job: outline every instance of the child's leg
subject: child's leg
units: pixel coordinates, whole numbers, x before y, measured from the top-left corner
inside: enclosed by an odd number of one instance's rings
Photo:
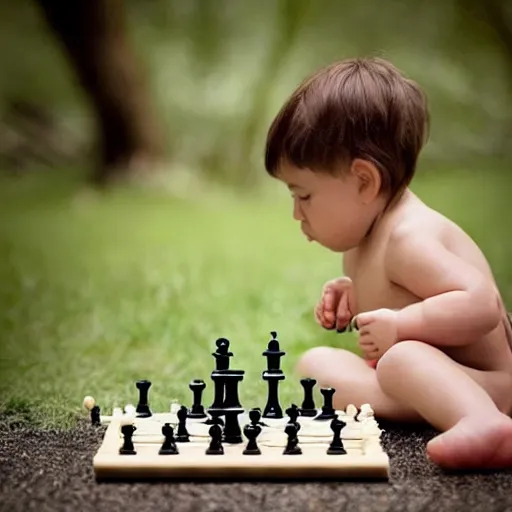
[[[345,409],[348,404],[359,406],[369,402],[377,417],[397,421],[424,421],[418,413],[411,407],[385,395],[379,386],[375,369],[371,368],[365,360],[353,353],[346,350],[327,347],[316,347],[307,351],[302,357],[297,366],[297,373],[301,376],[315,378],[319,386],[337,389],[332,400],[336,409]]]
[[[445,432],[434,439],[427,445],[427,452],[432,460],[442,466],[454,468],[512,468],[512,419],[507,415],[511,410],[512,376],[503,372],[485,372],[462,366],[449,358],[446,354],[434,347],[421,342],[407,341],[398,343],[385,353],[379,362],[376,371],[378,383],[387,395],[412,408],[436,428]]]

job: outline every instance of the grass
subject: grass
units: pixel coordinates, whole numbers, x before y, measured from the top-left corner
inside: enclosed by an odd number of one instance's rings
[[[283,368],[287,376],[281,387],[282,402],[301,401],[301,387],[292,372],[296,359],[308,347],[322,343],[356,350],[355,337],[322,332],[314,323],[312,311],[323,282],[340,272],[340,257],[305,242],[291,219],[290,201],[281,195],[251,196],[225,192],[173,195],[161,190],[125,188],[103,195],[79,193],[77,177],[35,173],[19,179],[1,178],[0,198],[0,415],[45,426],[70,426],[80,413],[83,396],[92,394],[107,414],[114,406],[137,402],[137,391],[133,383],[140,378],[151,379],[150,402],[153,410],[167,410],[171,398],[190,403],[189,380],[202,377],[207,383],[205,403],[213,396],[210,375],[215,363],[211,354],[216,337],[229,337],[234,355],[232,366],[247,371],[239,389],[242,402],[246,407],[265,406],[266,388],[260,376],[266,362],[262,354],[272,330],[276,330],[284,351]],[[413,189],[428,202],[460,224],[479,242],[489,259],[508,304],[512,301],[511,243],[507,231],[509,176],[503,172],[456,172],[419,175]]]

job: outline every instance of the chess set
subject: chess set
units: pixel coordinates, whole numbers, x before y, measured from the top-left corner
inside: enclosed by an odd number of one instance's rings
[[[316,381],[310,378],[300,379],[305,395],[300,408],[293,403],[283,412],[279,399],[279,382],[286,379],[279,362],[286,353],[280,349],[277,333],[272,332],[272,338],[263,354],[267,360],[267,369],[262,372],[262,377],[268,384],[268,396],[263,412],[258,406],[247,411],[240,403],[238,387],[244,376],[244,370],[230,369],[230,341],[224,338],[217,339],[214,355],[216,366],[210,377],[214,384],[213,402],[206,409],[201,403],[206,384],[202,379],[194,379],[188,385],[193,394],[193,405],[189,408],[174,401],[168,412],[151,412],[148,398],[151,381],[145,380],[137,381],[136,386],[139,391],[139,400],[136,407],[130,404],[123,409],[114,406],[111,416],[101,415],[99,407],[91,396],[84,398],[84,405],[90,412],[93,425],[107,425],[102,442],[93,459],[94,474],[97,480],[196,479],[212,479],[225,478],[233,480],[252,478],[263,480],[290,479],[389,479],[389,459],[380,442],[381,431],[369,404],[350,405],[344,410],[335,410],[333,404],[334,388],[320,388],[324,403],[321,408],[316,408],[313,392]]]

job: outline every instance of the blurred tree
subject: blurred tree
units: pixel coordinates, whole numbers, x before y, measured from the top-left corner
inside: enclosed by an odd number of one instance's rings
[[[35,0],[42,10],[46,21],[65,51],[76,74],[91,102],[97,116],[99,137],[101,148],[99,164],[92,177],[95,184],[104,185],[149,171],[162,154],[162,135],[151,102],[150,96],[135,54],[128,41],[123,0],[75,0],[71,2],[55,0]]]

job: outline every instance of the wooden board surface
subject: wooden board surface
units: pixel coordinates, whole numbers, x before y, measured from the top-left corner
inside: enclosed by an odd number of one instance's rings
[[[347,422],[342,437],[347,454],[341,455],[330,455],[326,453],[332,438],[329,421],[319,422],[309,418],[300,417],[299,445],[302,451],[302,455],[283,455],[287,437],[283,432],[286,419],[278,420],[261,419],[269,426],[264,427],[257,441],[262,455],[242,455],[248,440],[240,444],[223,443],[224,455],[206,455],[205,451],[209,444],[208,427],[199,420],[187,420],[187,426],[191,434],[190,443],[177,443],[179,455],[159,455],[158,451],[164,439],[160,429],[166,421],[176,426],[177,419],[174,413],[160,413],[148,418],[134,418],[133,423],[137,428],[133,437],[136,455],[119,455],[119,449],[124,441],[119,427],[126,418],[118,417],[105,417],[104,421],[108,426],[102,443],[93,460],[94,473],[97,479],[128,479],[132,480],[157,478],[180,479],[208,479],[225,478],[233,480],[251,478],[267,480],[332,478],[337,479],[387,479],[389,475],[389,460],[380,443],[380,433],[373,418],[365,424],[373,428],[364,429],[365,422],[359,423],[339,410],[340,418]],[[241,429],[247,422],[247,418],[243,415],[240,419]]]

